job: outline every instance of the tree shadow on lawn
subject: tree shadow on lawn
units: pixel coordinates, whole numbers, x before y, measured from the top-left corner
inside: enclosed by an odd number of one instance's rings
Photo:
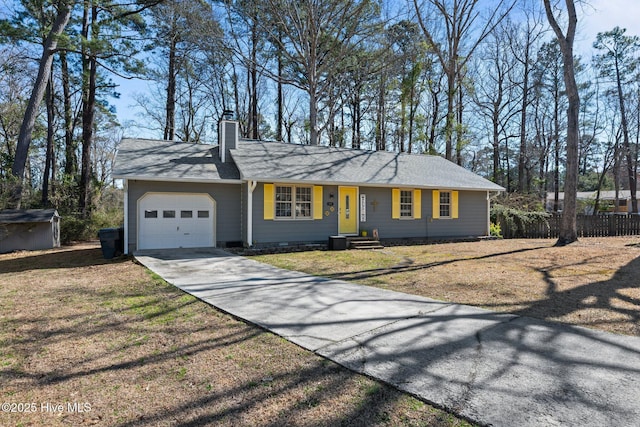
[[[384,424],[387,418],[404,394],[387,385],[373,384],[360,391],[358,398],[342,409],[334,410],[329,403],[352,391],[346,384],[355,382],[353,374],[333,363],[312,356],[302,369],[284,369],[276,374],[264,371],[255,372],[248,366],[241,370],[248,372],[223,386],[213,383],[210,391],[203,391],[201,381],[210,381],[211,372],[195,372],[183,381],[194,383],[198,387],[186,395],[176,395],[167,400],[164,391],[156,388],[158,404],[148,405],[133,401],[131,406],[122,396],[110,407],[102,407],[93,403],[93,410],[106,424],[122,426],[163,425],[167,423],[183,427],[213,425],[247,425],[266,426],[299,425],[300,420],[312,418],[318,425],[339,426],[366,426]],[[15,390],[18,384],[31,384],[31,389],[67,387],[80,381],[83,386],[77,395],[87,399],[85,384],[93,381],[102,385],[101,375],[116,373],[123,381],[110,382],[109,389],[116,387],[130,388],[136,384],[136,378],[153,376],[147,372],[174,367],[176,362],[189,366],[188,361],[202,356],[212,360],[211,369],[216,370],[216,360],[220,360],[220,352],[232,352],[239,346],[243,347],[266,333],[256,326],[241,324],[238,329],[216,334],[215,338],[210,338],[169,346],[162,351],[150,350],[134,357],[127,355],[127,349],[136,347],[136,343],[128,343],[94,355],[84,354],[82,358],[67,366],[56,366],[52,371],[8,370],[0,373],[1,380],[8,390]],[[118,332],[119,336],[151,334],[155,331],[138,327],[123,318],[121,322],[108,321],[89,331],[58,330],[46,332],[33,337],[27,342],[29,354],[44,354],[53,341],[95,337],[99,340],[104,332]],[[435,414],[426,406],[421,410],[430,425],[451,425],[447,414]],[[109,417],[110,412],[138,413],[126,421]],[[419,410],[409,411],[410,416],[421,420]],[[207,332],[204,328],[191,330],[190,333]],[[63,391],[58,400],[65,400],[68,396]],[[253,354],[257,361],[261,359],[261,354]],[[104,389],[105,395],[114,393]]]
[[[93,266],[126,262],[132,258],[128,256],[119,256],[112,259],[105,259],[102,254],[101,247],[76,249],[72,247],[64,247],[61,249],[56,249],[46,252],[39,252],[33,255],[24,257],[0,259],[0,273],[17,273],[43,269],[50,269],[73,268]]]
[[[466,258],[458,258],[422,264],[415,264],[413,260],[407,258],[403,261],[395,266],[389,267],[371,269],[352,272],[343,272],[324,275],[321,276],[338,280],[349,280],[349,281],[366,279],[400,273],[409,272],[413,272],[466,261],[472,261],[495,258],[503,256],[534,251],[550,247],[548,246],[535,247],[497,253],[490,253],[490,254]]]
[[[547,286],[545,293],[546,298],[528,302],[526,307],[513,313],[514,314],[550,320],[572,315],[582,310],[596,310],[607,311],[618,316],[618,319],[604,319],[600,321],[593,319],[585,319],[577,324],[586,326],[611,323],[618,323],[625,318],[624,322],[635,326],[629,334],[640,336],[640,299],[626,294],[623,290],[628,289],[639,288],[640,257],[634,259],[616,271],[610,280],[593,282],[569,289],[560,290],[552,275],[554,267],[536,270],[542,275]],[[566,266],[557,266],[561,268]]]
[[[508,312],[522,316],[527,316],[547,320],[557,320],[557,318],[570,315],[581,310],[595,309],[606,310],[626,318],[626,322],[635,326],[628,334],[640,336],[640,299],[625,294],[622,290],[640,287],[640,282],[637,278],[640,274],[640,256],[616,271],[610,280],[594,282],[566,290],[558,290],[558,284],[553,280],[552,271],[569,266],[561,263],[557,265],[536,269],[544,278],[546,285],[546,298],[538,300],[518,301],[517,304],[526,306],[519,310],[511,310]],[[466,258],[459,258],[423,264],[415,264],[409,259],[393,267],[364,270],[352,272],[343,272],[325,275],[331,279],[354,281],[367,279],[401,273],[413,272],[456,263],[463,265],[465,261],[474,261],[540,250],[549,248],[549,246],[541,246]],[[596,321],[585,319],[573,324],[588,326],[606,325],[607,321]],[[495,308],[504,311],[505,304],[499,303],[493,304],[485,302],[477,305],[489,308]],[[588,265],[589,260],[585,260],[579,264]],[[509,307],[515,304],[509,303]]]
[[[124,426],[170,424],[184,427],[215,424],[271,426],[305,424],[304,420],[312,419],[316,425],[370,426],[384,423],[388,413],[405,395],[388,386],[366,381],[356,401],[336,411],[330,402],[352,391],[360,381],[349,371],[315,356],[305,356],[307,360],[300,369],[289,369],[287,359],[280,361],[285,368],[273,374],[244,367],[241,375],[224,386],[213,383],[210,391],[203,391],[201,381],[211,381],[212,372],[191,372],[188,361],[199,358],[211,360],[209,371],[215,371],[224,354],[244,350],[266,333],[260,328],[244,324],[207,322],[203,324],[155,323],[167,315],[180,312],[199,302],[173,287],[153,286],[142,289],[112,290],[107,281],[99,287],[66,287],[46,291],[38,297],[45,301],[55,301],[51,311],[34,310],[12,319],[9,310],[5,325],[17,331],[16,335],[3,341],[3,346],[20,362],[0,368],[0,381],[5,391],[14,393],[16,399],[28,395],[33,399],[41,396],[37,390],[46,389],[46,401],[66,401],[70,395],[90,400],[98,388],[104,396],[117,395],[108,408],[92,401],[92,412],[106,424]],[[148,381],[160,371],[175,369],[176,365],[188,367],[189,375],[182,382],[174,380],[172,386],[182,390],[189,381],[196,385],[191,391],[166,398],[164,390],[156,390],[158,403],[143,404],[112,391],[118,387],[125,391],[140,386],[141,377]],[[102,259],[98,248],[74,251],[75,267],[111,263]],[[38,268],[57,268],[65,254],[49,253],[26,258],[39,262]],[[429,425],[449,425],[448,414],[435,415],[426,407],[420,411],[414,409],[413,417],[426,412],[428,419],[443,418]],[[55,310],[62,300],[66,304],[81,304],[72,313],[64,314],[65,309]],[[87,421],[72,414],[65,421],[73,424]],[[86,347],[88,341],[103,344],[96,348]],[[125,417],[111,417],[114,412],[135,415]],[[136,337],[150,336],[149,342],[138,342]],[[69,352],[69,357],[59,354],[63,347]],[[260,360],[263,356],[258,352],[250,357]],[[57,356],[46,364],[47,355]],[[183,340],[185,334],[198,338]],[[26,418],[27,423],[43,421]],[[166,299],[171,301],[166,307],[161,304]],[[15,271],[29,271],[18,266]],[[345,384],[351,382],[351,391]],[[211,327],[217,332],[209,334]]]
[[[640,416],[636,396],[638,391],[633,379],[639,375],[640,342],[637,337],[626,337],[532,319],[452,304],[441,304],[431,310],[392,310],[381,312],[370,308],[354,318],[335,315],[343,310],[332,310],[343,304],[356,302],[364,308],[369,304],[391,306],[392,299],[404,296],[386,294],[375,299],[363,300],[356,291],[338,299],[327,298],[327,293],[331,294],[330,284],[324,278],[315,278],[303,286],[291,287],[300,292],[299,297],[270,296],[257,290],[254,299],[262,297],[267,311],[273,313],[287,311],[294,314],[296,306],[310,306],[308,313],[325,313],[325,316],[304,316],[304,312],[291,319],[274,319],[269,328],[277,332],[295,330],[282,336],[320,336],[321,329],[335,328],[333,343],[319,348],[314,351],[360,373],[379,379],[435,405],[484,424],[507,425],[531,425],[572,424],[586,416],[585,425],[614,425]],[[216,420],[217,412],[211,408],[212,412],[199,421]],[[353,325],[348,338],[342,338],[340,329],[348,328]],[[302,297],[304,293],[314,304],[307,304]],[[199,425],[198,420],[183,425]],[[253,285],[249,285],[246,293],[251,293]],[[366,329],[357,326],[364,323],[368,324]]]
[[[390,421],[404,421],[403,425],[419,425],[442,426],[454,425],[446,413],[438,414],[421,405],[406,411],[406,418],[391,420],[389,412],[397,411],[395,407],[405,395],[388,385],[378,383],[358,384],[354,379],[354,374],[332,362],[316,359],[303,368],[292,371],[287,370],[267,378],[256,378],[239,382],[232,387],[213,391],[190,401],[177,402],[171,407],[148,413],[139,419],[120,423],[117,427],[130,427],[146,425],[157,425],[170,422],[179,427],[189,427],[219,425],[247,425],[269,427],[304,425],[333,426],[362,426],[389,425]],[[339,402],[344,394],[353,393],[353,387],[359,387],[355,400],[342,407],[332,407],[331,402]],[[409,422],[413,417],[414,423]]]

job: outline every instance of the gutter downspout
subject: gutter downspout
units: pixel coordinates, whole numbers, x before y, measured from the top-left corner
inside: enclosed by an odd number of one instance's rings
[[[490,196],[491,192],[489,191],[487,191],[487,198],[486,196],[487,204],[487,224],[486,235],[489,236],[491,235],[490,226],[491,222],[490,213],[490,205],[491,201],[490,200]]]
[[[246,182],[248,187],[247,208],[247,246],[250,247],[253,245],[253,229],[252,225],[253,211],[253,192],[257,185],[257,181],[250,180]]]
[[[129,226],[128,205],[129,205],[128,200],[128,179],[124,179],[124,225],[124,254],[129,254],[128,246],[129,242],[129,229],[128,224]]]

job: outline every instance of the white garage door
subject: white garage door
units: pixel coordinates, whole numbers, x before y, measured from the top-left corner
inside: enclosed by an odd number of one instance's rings
[[[139,215],[138,249],[184,248],[207,247],[215,246],[214,224],[215,204],[214,200],[207,194],[167,194],[147,193],[140,200],[138,205]]]

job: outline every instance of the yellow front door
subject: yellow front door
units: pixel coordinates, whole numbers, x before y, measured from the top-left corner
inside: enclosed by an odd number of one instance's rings
[[[358,213],[357,187],[339,187],[339,234],[358,234],[358,221],[357,223]]]

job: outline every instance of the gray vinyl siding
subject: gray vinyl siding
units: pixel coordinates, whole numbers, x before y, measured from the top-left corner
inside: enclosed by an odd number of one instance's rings
[[[253,194],[253,205],[254,209],[253,220],[253,240],[255,245],[311,243],[316,242],[326,243],[329,236],[337,234],[338,228],[338,212],[337,208],[338,194],[338,186],[323,186],[323,216],[321,220],[306,219],[296,220],[284,219],[264,220],[264,183],[259,183]],[[334,202],[334,211],[330,210],[329,202]],[[328,216],[324,215],[325,212],[329,212]]]
[[[367,212],[365,221],[359,223],[359,230],[368,232],[371,237],[373,229],[377,229],[381,239],[417,238],[422,239],[482,236],[487,235],[487,209],[486,192],[476,191],[459,191],[459,219],[432,219],[432,191],[423,189],[421,193],[422,197],[422,219],[392,219],[392,188],[359,187],[359,195],[366,195]],[[283,219],[265,220],[263,215],[264,203],[264,183],[259,183],[253,194],[253,243],[258,246],[276,244],[293,244],[305,242],[327,242],[329,236],[338,234],[338,186],[323,186],[323,220],[287,220]],[[333,203],[334,211],[330,210],[329,202]],[[329,215],[325,216],[326,211]]]
[[[428,237],[467,237],[486,236],[488,233],[487,226],[488,222],[487,199],[487,192],[459,191],[459,219],[433,219],[428,225]],[[432,213],[432,194],[428,190],[426,197],[428,197],[428,210],[426,215],[430,220]],[[423,190],[423,199],[426,193]]]
[[[246,244],[248,237],[248,230],[245,224],[247,224],[248,201],[249,187],[249,182],[245,182],[240,186],[241,192],[241,215],[240,213],[241,221],[241,232],[243,245],[247,245]],[[254,213],[255,211],[255,200],[254,203]]]
[[[59,231],[59,224],[57,218],[51,222],[43,223],[18,223],[0,224],[0,253],[5,253],[17,250],[40,250],[49,249],[60,246]]]
[[[217,244],[223,246],[228,242],[238,242],[242,240],[241,195],[241,184],[182,183],[128,180],[128,234],[129,238],[128,245],[129,252],[137,250],[137,228],[138,200],[145,194],[149,192],[162,193],[207,193],[216,201],[216,227],[215,231]]]
[[[486,192],[459,191],[459,219],[432,219],[432,191],[423,189],[421,193],[422,197],[421,219],[392,219],[392,188],[382,188],[360,187],[360,194],[366,194],[367,208],[366,222],[360,222],[360,230],[368,231],[370,236],[373,229],[377,229],[381,239],[422,238],[426,239],[456,237],[482,236],[487,234],[487,209]]]

